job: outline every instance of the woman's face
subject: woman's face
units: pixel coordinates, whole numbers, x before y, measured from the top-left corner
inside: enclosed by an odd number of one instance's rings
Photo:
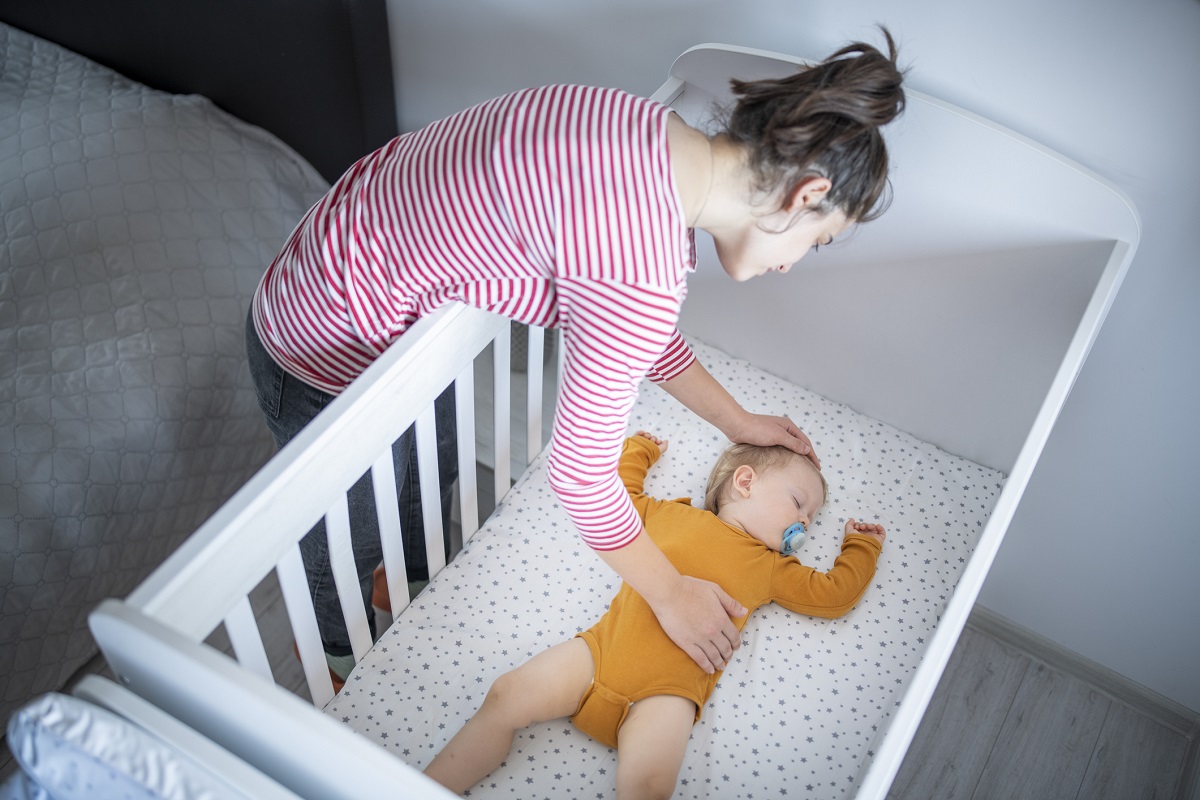
[[[737,236],[714,239],[718,256],[723,267],[732,278],[740,282],[772,272],[786,273],[814,247],[826,245],[851,226],[843,212],[839,210],[824,214],[808,210],[796,211],[781,209],[770,214],[760,217]]]

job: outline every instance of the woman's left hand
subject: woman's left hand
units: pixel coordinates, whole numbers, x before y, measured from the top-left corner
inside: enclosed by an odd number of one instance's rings
[[[789,417],[760,414],[746,413],[738,428],[725,432],[734,443],[745,443],[765,446],[770,445],[782,445],[801,455],[808,457],[816,467],[820,469],[820,462],[810,440],[799,427]]]

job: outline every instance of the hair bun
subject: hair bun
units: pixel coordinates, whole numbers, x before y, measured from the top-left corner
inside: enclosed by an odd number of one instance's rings
[[[897,49],[890,32],[881,26],[887,45],[887,55],[868,43],[856,42],[846,45],[818,64],[804,68],[787,78],[730,82],[738,102],[729,117],[726,133],[731,140],[748,148],[759,189],[771,192],[781,187],[788,191],[809,175],[822,175],[834,183],[825,204],[842,209],[850,220],[863,221],[879,215],[884,208],[876,208],[887,184],[887,153],[878,129],[896,118],[904,109],[903,73],[896,63]]]

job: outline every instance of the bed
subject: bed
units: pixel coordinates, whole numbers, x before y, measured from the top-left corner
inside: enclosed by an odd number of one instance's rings
[[[761,797],[792,788],[818,797],[884,797],[969,614],[1047,438],[1132,258],[1139,234],[1137,213],[1114,187],[1035,143],[916,91],[903,118],[888,134],[895,162],[895,207],[856,234],[856,241],[790,276],[799,289],[768,282],[738,288],[738,304],[754,310],[728,325],[730,290],[705,252],[680,324],[706,364],[750,408],[792,415],[813,438],[831,480],[830,498],[801,557],[828,568],[842,519],[851,515],[882,521],[891,531],[877,576],[860,604],[841,620],[815,620],[768,608],[757,612],[743,634],[743,645],[694,732],[677,797]],[[555,371],[541,330],[530,330],[523,369],[512,369],[508,321],[456,305],[420,321],[125,600],[108,600],[90,617],[93,631],[113,669],[131,689],[297,792],[313,797],[357,796],[383,784],[413,798],[445,796],[418,772],[480,702],[493,676],[591,623],[617,588],[616,577],[580,544],[545,482],[545,404]],[[344,489],[366,470],[385,487],[391,482],[388,445],[415,423],[424,496],[437,497],[431,402],[451,382],[458,397],[460,464],[488,463],[497,507],[481,516],[476,470],[461,470],[456,517],[462,544],[445,566],[432,556],[430,585],[412,598],[403,579],[388,581],[395,622],[373,643],[357,603],[344,602],[358,665],[336,696],[320,653],[295,543],[314,521],[325,516],[335,551],[346,530]],[[615,754],[560,722],[533,727],[520,736],[506,765],[472,792],[475,797],[605,796],[613,789]],[[656,96],[700,126],[724,96],[728,78],[779,74],[795,68],[798,58],[710,44],[683,53]],[[652,429],[673,443],[647,483],[653,494],[697,496],[721,438],[647,384],[630,427]],[[280,581],[308,682],[309,703],[276,687],[246,595],[268,577]],[[387,574],[403,576],[403,539],[387,503],[380,504]],[[203,643],[218,627],[233,641],[234,659]],[[425,530],[441,530],[437,502],[425,502]],[[334,567],[352,593],[349,561]],[[858,324],[842,325],[849,304]]]
[[[813,438],[830,478],[831,496],[801,557],[827,569],[844,516],[875,518],[890,528],[878,575],[860,604],[845,618],[825,622],[764,608],[748,623],[740,650],[693,734],[677,797],[767,796],[789,789],[820,797],[884,797],[961,631],[1043,447],[1132,258],[1139,236],[1137,214],[1118,190],[1038,145],[935,99],[912,92],[907,113],[888,135],[895,163],[895,204],[888,213],[786,280],[737,288],[739,306],[752,310],[728,325],[730,289],[704,246],[680,325],[708,367],[750,408],[792,415]],[[555,370],[553,338],[529,329],[522,369],[513,369],[508,321],[456,305],[424,318],[125,598],[105,600],[90,617],[91,630],[114,672],[130,690],[296,794],[308,797],[364,796],[384,785],[403,797],[447,796],[418,772],[478,704],[493,676],[592,622],[618,587],[615,576],[579,542],[545,484],[543,444]],[[458,399],[459,463],[487,465],[487,470],[460,469],[455,521],[461,539],[447,565],[440,564],[441,540],[429,542],[431,582],[412,598],[403,579],[404,538],[386,501],[380,504],[393,623],[374,643],[357,603],[345,603],[358,666],[336,696],[321,654],[295,542],[322,516],[336,542],[345,536],[345,489],[365,471],[388,485],[391,441],[416,424],[424,496],[438,494],[431,403],[452,382]],[[615,754],[559,723],[533,727],[520,737],[508,762],[471,796],[549,797],[611,794]],[[733,76],[749,78],[794,70],[794,58],[713,44],[680,55],[656,96],[701,126]],[[632,426],[652,429],[673,443],[647,484],[653,493],[696,497],[721,440],[649,385],[641,392]],[[308,683],[307,699],[276,687],[247,595],[265,580],[279,581]],[[424,502],[426,531],[441,531],[439,503]],[[232,644],[233,658],[204,643],[219,628]],[[858,313],[858,325],[839,324],[847,303]],[[347,560],[334,567],[349,592]]]
[[[396,132],[383,2],[305,3],[302,14],[277,3],[158,4],[126,1],[118,12],[92,3],[13,1],[0,10],[0,510],[0,718],[33,695],[61,687],[97,652],[85,619],[100,598],[125,595],[258,469],[276,449],[262,423],[245,363],[243,328],[250,295],[272,256],[300,217],[345,167]],[[312,119],[344,119],[324,131]]]

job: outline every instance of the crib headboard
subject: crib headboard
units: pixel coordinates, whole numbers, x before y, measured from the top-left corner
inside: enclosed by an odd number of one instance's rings
[[[238,118],[265,128],[290,145],[332,183],[352,162],[397,134],[397,126],[386,0],[176,0],[166,3],[149,0],[53,0],[7,0],[0,9],[0,20],[66,47],[114,69],[135,81],[170,92],[202,94]]]
[[[1009,474],[1078,332],[1085,333],[1069,369],[1073,380],[1136,248],[1141,229],[1137,213],[1124,193],[1087,169],[1008,129],[911,89],[904,115],[884,129],[892,162],[893,202],[883,217],[854,229],[843,242],[811,254],[786,276],[771,276],[731,288],[701,236],[701,266],[691,282],[680,325],[684,332],[959,455]],[[701,45],[681,55],[672,68],[674,106],[688,121],[703,125],[729,96],[726,76],[767,77],[790,73],[801,60],[737,47]],[[756,311],[738,316],[736,325],[723,324],[730,304]],[[778,336],[781,319],[791,336]]]

